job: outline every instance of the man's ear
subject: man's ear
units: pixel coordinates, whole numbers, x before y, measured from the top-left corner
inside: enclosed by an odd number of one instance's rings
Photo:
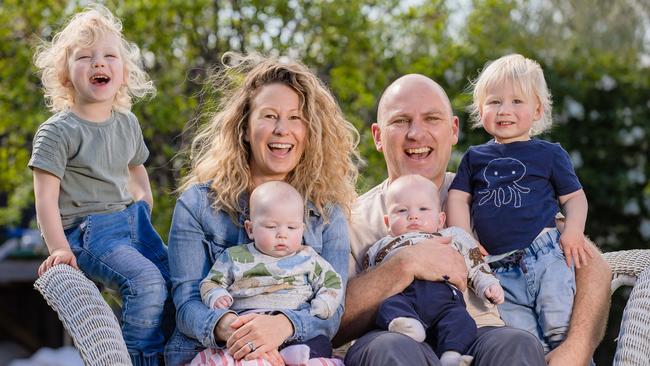
[[[383,218],[384,223],[387,228],[389,229],[390,225],[389,224],[389,217],[388,215],[384,215]]]
[[[456,116],[452,116],[452,122],[451,120],[452,126],[452,146],[456,145],[458,141],[459,133],[459,118]]]
[[[381,152],[383,151],[383,145],[381,137],[381,131],[380,127],[378,123],[374,123],[371,125],[371,129],[376,149]]]
[[[252,230],[252,222],[249,220],[245,220],[244,225],[246,231],[250,240],[254,240],[254,236]]]

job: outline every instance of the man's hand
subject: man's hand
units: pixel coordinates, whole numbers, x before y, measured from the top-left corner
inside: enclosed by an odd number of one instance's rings
[[[584,234],[578,230],[572,230],[567,226],[560,236],[560,245],[561,245],[565,255],[567,266],[571,266],[572,262],[574,262],[577,269],[588,264],[588,259],[593,258],[594,253],[585,240]]]
[[[485,248],[479,243],[478,242],[478,247],[482,256],[484,257],[489,255],[489,254]]]
[[[448,244],[452,243],[450,237],[437,237],[419,242],[418,244],[407,247],[397,252],[393,258],[400,260],[405,264],[404,269],[410,273],[414,279],[433,281],[442,281],[444,276],[448,276],[450,282],[463,292],[466,289],[468,272],[465,262],[461,254]]]
[[[546,363],[550,366],[563,366],[567,365],[578,366],[587,366],[591,360],[589,356],[582,355],[577,352],[571,350],[570,346],[567,346],[564,342],[556,348],[550,352],[545,356]]]
[[[502,304],[504,301],[504,291],[502,287],[497,283],[490,285],[485,291],[485,297],[489,300],[494,304],[499,305],[497,304]]]

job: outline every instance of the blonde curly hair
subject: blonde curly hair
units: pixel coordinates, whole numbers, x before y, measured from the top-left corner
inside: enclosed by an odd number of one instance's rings
[[[530,132],[531,136],[537,135],[549,129],[552,125],[552,100],[550,91],[547,86],[541,66],[535,61],[518,54],[510,54],[488,63],[476,80],[470,82],[473,89],[473,101],[468,109],[472,123],[472,127],[477,128],[482,126],[480,114],[482,105],[485,101],[488,89],[505,81],[512,82],[515,88],[526,95],[534,96],[541,105],[542,114],[540,119],[533,122]]]
[[[37,46],[34,58],[34,62],[39,71],[43,86],[47,106],[54,112],[62,111],[75,103],[73,86],[69,82],[68,58],[73,47],[90,47],[100,38],[107,34],[113,34],[120,40],[119,47],[125,70],[125,83],[118,91],[112,107],[120,111],[127,111],[131,108],[133,98],[140,98],[155,94],[155,86],[141,66],[141,57],[139,48],[126,40],[122,34],[122,23],[108,9],[100,5],[94,5],[73,16],[63,30],[55,34],[51,42],[43,41]]]
[[[251,148],[245,137],[247,133],[249,116],[253,101],[262,86],[278,83],[288,86],[299,95],[303,118],[307,126],[307,135],[304,151],[296,167],[286,176],[285,181],[294,187],[306,200],[311,201],[322,216],[328,217],[327,206],[334,204],[340,205],[349,216],[351,206],[356,196],[355,185],[358,174],[356,163],[362,161],[356,148],[360,137],[353,125],[345,119],[334,97],[317,77],[304,65],[298,62],[266,57],[255,54],[245,56],[227,53],[222,60],[224,67],[210,78],[208,84],[218,98],[214,111],[210,112],[209,121],[199,129],[189,148],[190,171],[181,182],[179,191],[184,191],[194,184],[210,181],[214,196],[214,207],[225,210],[236,223],[238,214],[245,214],[240,200],[254,188],[249,163],[251,156]]]

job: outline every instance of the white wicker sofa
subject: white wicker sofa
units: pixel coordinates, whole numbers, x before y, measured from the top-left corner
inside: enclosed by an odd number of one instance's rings
[[[648,365],[650,360],[650,250],[637,249],[604,253],[603,256],[611,267],[613,276],[611,288],[612,293],[621,286],[633,286],[623,314],[613,365],[625,366],[640,365]]]
[[[95,284],[84,276],[82,272],[67,265],[63,264],[51,268],[34,282],[34,286],[43,296],[47,302],[57,313],[65,328],[71,336],[86,366],[121,366],[132,365],[121,331],[119,323],[113,312],[104,300]]]
[[[35,282],[34,286],[43,296],[51,307],[58,313],[59,317],[70,334],[86,365],[101,366],[130,365],[130,360],[121,333],[118,321],[102,297],[94,283],[86,278],[83,273],[66,265],[58,265],[49,270]],[[612,293],[621,286],[634,286],[623,314],[616,352],[613,364],[617,366],[634,366],[647,365],[650,357],[650,250],[629,250],[604,253],[603,256],[613,270]]]

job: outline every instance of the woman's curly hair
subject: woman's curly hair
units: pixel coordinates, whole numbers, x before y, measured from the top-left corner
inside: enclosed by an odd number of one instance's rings
[[[329,204],[338,204],[349,214],[353,202],[356,197],[355,185],[358,174],[356,163],[362,162],[357,150],[359,135],[353,125],[345,119],[334,97],[319,79],[302,63],[252,54],[247,56],[227,53],[222,60],[224,67],[210,77],[208,85],[218,97],[214,111],[209,111],[209,121],[202,126],[194,138],[189,149],[190,171],[182,180],[179,191],[185,190],[194,184],[211,181],[211,187],[214,193],[214,207],[225,210],[237,223],[236,215],[245,213],[240,200],[254,188],[249,163],[251,159],[251,148],[246,139],[249,117],[254,99],[262,87],[269,84],[278,83],[288,86],[298,94],[303,117],[307,127],[307,134],[304,151],[296,167],[286,176],[285,181],[297,189],[327,220]]]

